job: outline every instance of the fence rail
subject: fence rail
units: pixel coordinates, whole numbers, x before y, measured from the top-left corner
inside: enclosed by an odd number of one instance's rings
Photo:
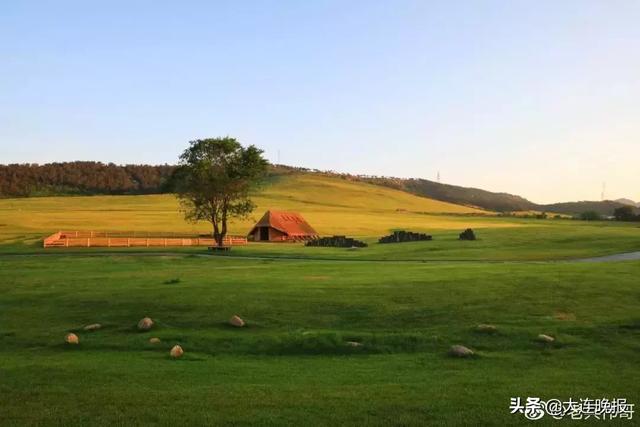
[[[82,231],[60,231],[43,239],[43,248],[64,247],[154,247],[197,246],[216,246],[217,244],[212,237],[190,236],[182,235],[175,233],[109,232]],[[234,246],[247,244],[247,237],[239,236],[225,236],[223,243],[224,246]]]

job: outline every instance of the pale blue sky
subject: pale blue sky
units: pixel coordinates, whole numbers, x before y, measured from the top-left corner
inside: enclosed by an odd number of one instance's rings
[[[7,1],[0,3],[0,163],[93,160],[121,163],[173,163],[191,138],[231,135],[265,149],[269,159],[287,164],[350,172],[434,179],[439,170],[444,182],[519,194],[538,202],[600,198],[602,182],[607,181],[607,196],[640,199],[640,1],[345,1],[206,1],[57,1]]]

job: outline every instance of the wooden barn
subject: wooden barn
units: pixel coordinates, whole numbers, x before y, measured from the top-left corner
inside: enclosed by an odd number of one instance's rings
[[[268,241],[272,242],[291,241],[300,241],[312,239],[319,237],[318,233],[312,227],[300,214],[295,212],[277,211],[269,210],[263,216],[254,226],[248,235],[248,239],[254,241]]]

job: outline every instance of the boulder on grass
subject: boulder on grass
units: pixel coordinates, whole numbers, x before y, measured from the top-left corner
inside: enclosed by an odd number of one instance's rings
[[[481,324],[477,325],[476,330],[477,332],[488,333],[494,333],[497,331],[497,327],[495,325],[487,324]]]
[[[98,323],[94,323],[96,324],[92,324],[86,325],[83,329],[86,331],[94,331],[102,328],[102,325]]]
[[[460,345],[454,345],[450,348],[449,353],[449,355],[453,357],[465,358],[470,357],[474,355],[474,352],[470,349],[464,346]]]
[[[236,315],[235,315],[231,317],[229,321],[229,324],[235,327],[244,327],[245,325],[245,323],[243,319]]]
[[[544,343],[551,343],[555,341],[555,338],[551,336],[544,334],[539,334],[537,337],[537,341]]]
[[[149,343],[152,344],[157,344],[161,342],[160,338],[154,337],[153,337],[149,339]]]
[[[170,354],[170,356],[175,359],[179,358],[183,356],[184,352],[181,346],[180,345],[176,345],[171,349]]]
[[[347,341],[346,344],[347,346],[355,348],[360,347],[363,345],[362,343],[354,341]]]
[[[148,317],[145,317],[139,321],[137,325],[137,329],[140,331],[147,331],[151,329],[153,327],[154,323],[152,319]]]
[[[65,336],[65,342],[69,344],[75,345],[79,344],[79,339],[77,335],[73,333],[70,333]]]

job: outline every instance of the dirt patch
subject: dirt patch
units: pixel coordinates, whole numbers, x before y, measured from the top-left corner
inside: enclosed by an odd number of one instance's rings
[[[561,321],[575,321],[576,317],[574,313],[570,313],[561,311],[558,311],[554,313],[554,319]]]

